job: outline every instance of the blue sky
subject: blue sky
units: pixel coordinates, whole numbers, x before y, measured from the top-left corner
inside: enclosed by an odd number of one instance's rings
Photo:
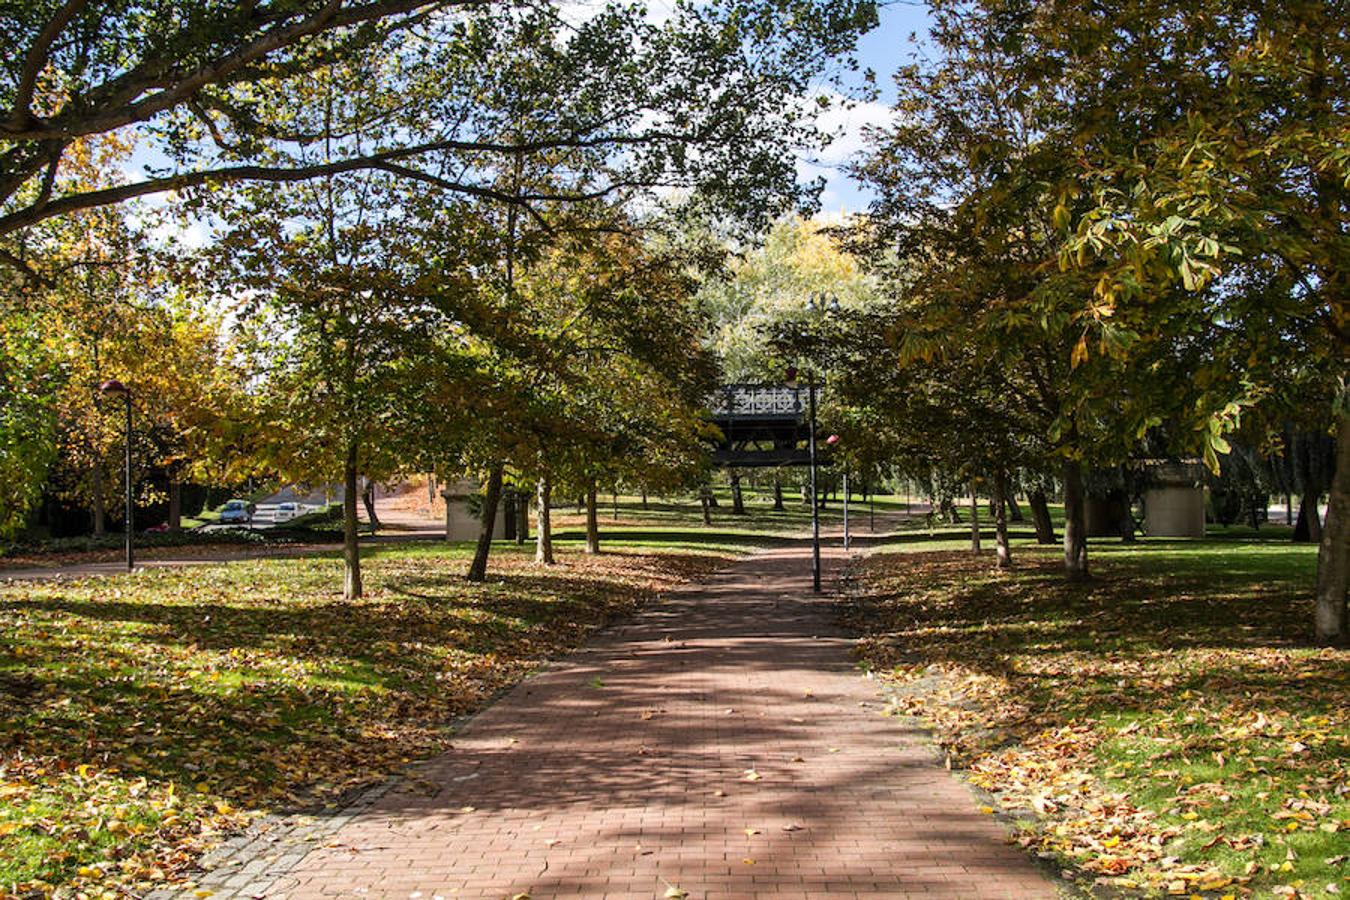
[[[838,137],[825,152],[798,160],[798,175],[804,180],[823,175],[827,183],[821,197],[821,212],[826,215],[860,212],[866,209],[870,196],[843,171],[844,167],[865,148],[864,126],[882,124],[887,121],[894,95],[891,76],[900,65],[910,60],[916,49],[912,34],[921,44],[925,39],[929,23],[927,8],[923,0],[891,0],[879,9],[879,25],[860,39],[857,56],[860,67],[876,72],[876,84],[882,91],[878,100],[838,106],[823,116],[822,126]],[[128,177],[144,177],[144,165],[165,165],[168,161],[159,153],[142,144],[130,162]],[[177,236],[192,246],[200,245],[208,238],[203,223],[194,223]],[[840,74],[849,88],[862,89],[862,73],[850,73],[840,66]],[[595,0],[577,0],[577,7],[584,8]],[[821,89],[832,94],[834,89],[822,83]],[[663,5],[662,0],[650,0],[657,9]]]
[[[805,178],[820,175],[826,177],[826,188],[822,195],[822,212],[826,214],[857,212],[866,208],[870,196],[841,169],[864,148],[863,130],[865,126],[886,123],[894,96],[891,76],[901,65],[911,60],[917,48],[910,35],[921,42],[925,39],[930,21],[925,3],[908,0],[897,0],[880,8],[880,24],[860,40],[857,57],[862,68],[874,70],[881,95],[877,101],[860,103],[848,109],[838,109],[826,114],[822,124],[838,136],[833,144],[816,158],[803,159],[799,165],[799,175]],[[849,79],[854,87],[861,87],[861,75]]]

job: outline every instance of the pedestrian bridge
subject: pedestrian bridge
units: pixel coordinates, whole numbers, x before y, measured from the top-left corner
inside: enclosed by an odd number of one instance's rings
[[[730,384],[722,387],[708,398],[708,408],[711,420],[721,432],[721,438],[714,447],[713,458],[718,466],[735,467],[809,466],[809,391],[808,387],[771,384]]]

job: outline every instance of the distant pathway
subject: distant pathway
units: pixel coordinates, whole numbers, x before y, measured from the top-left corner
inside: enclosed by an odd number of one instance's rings
[[[267,865],[236,858],[239,869],[206,879],[216,896],[449,898],[664,897],[685,890],[690,897],[1055,897],[1055,887],[1022,853],[1006,843],[1001,827],[897,720],[883,716],[878,692],[852,665],[849,640],[835,628],[829,604],[809,596],[809,552],[803,544],[757,554],[733,565],[704,586],[683,590],[517,688],[466,726],[447,753],[419,767],[409,779],[343,819],[316,847],[285,862],[286,875],[259,880]]]

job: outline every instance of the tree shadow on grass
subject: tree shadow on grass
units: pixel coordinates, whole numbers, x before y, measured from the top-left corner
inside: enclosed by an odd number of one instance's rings
[[[1288,655],[1308,646],[1312,558],[1257,550],[1248,556],[1185,542],[1151,544],[1096,556],[1097,575],[1084,585],[1065,582],[1058,561],[1045,554],[1023,553],[1012,573],[992,572],[987,558],[960,551],[938,551],[877,560],[872,573],[889,572],[846,615],[852,625],[867,635],[866,654],[873,663],[940,664],[1006,680],[1010,696],[1027,712],[1025,727],[1012,729],[1013,736],[1090,716],[1143,714],[1185,705],[1184,691],[1203,692],[1207,703],[1289,706],[1292,698],[1302,714],[1328,713],[1330,700],[1346,688],[1348,674],[1341,659],[1304,653],[1295,666]]]

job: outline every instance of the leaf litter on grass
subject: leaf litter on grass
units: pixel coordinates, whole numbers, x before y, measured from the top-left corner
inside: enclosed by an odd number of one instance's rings
[[[1057,860],[1076,878],[1118,890],[1189,896],[1323,896],[1350,876],[1343,849],[1350,841],[1350,792],[1346,774],[1350,745],[1350,652],[1306,645],[1312,558],[1304,547],[1205,543],[1186,552],[1142,547],[1098,554],[1098,579],[1086,586],[1066,585],[1050,555],[1024,551],[1013,574],[993,574],[986,561],[958,551],[873,557],[862,565],[862,590],[844,614],[862,635],[859,652],[873,668],[887,673],[894,689],[893,712],[915,716],[930,728],[951,761],[1019,822],[1017,841],[1034,853]]]
[[[118,895],[180,880],[205,849],[261,813],[331,801],[448,746],[448,725],[603,625],[661,591],[710,571],[722,558],[714,555],[609,553],[536,570],[522,555],[502,555],[493,581],[474,586],[460,578],[464,560],[449,550],[413,547],[372,554],[367,562],[368,596],[348,603],[335,594],[341,563],[330,558],[260,560],[181,570],[150,570],[126,577],[9,585],[0,596],[0,895]]]

